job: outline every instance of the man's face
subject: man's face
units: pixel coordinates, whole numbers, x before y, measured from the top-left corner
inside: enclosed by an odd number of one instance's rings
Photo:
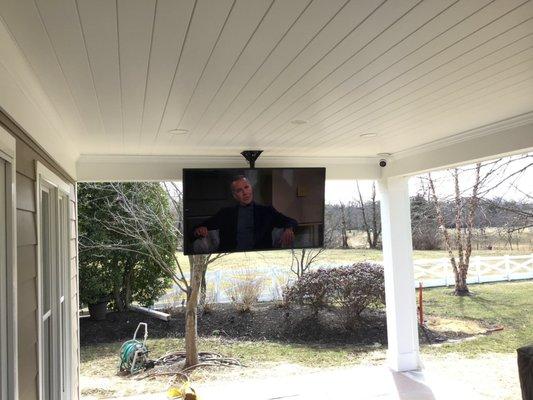
[[[240,205],[245,206],[250,204],[253,200],[253,190],[250,184],[247,179],[240,179],[232,182],[232,192],[235,199]]]

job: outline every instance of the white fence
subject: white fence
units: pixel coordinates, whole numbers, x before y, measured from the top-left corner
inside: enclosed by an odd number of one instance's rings
[[[480,283],[529,279],[533,279],[533,254],[528,255],[514,256],[481,257],[477,256],[471,258],[469,268],[467,279],[467,283]],[[449,258],[443,258],[440,259],[414,260],[414,267],[415,283],[421,282],[426,287],[448,286],[454,284],[454,276]]]
[[[231,301],[231,288],[240,282],[254,280],[260,283],[262,290],[258,300],[263,301],[278,300],[282,298],[283,287],[295,279],[294,275],[287,267],[277,266],[272,266],[245,270],[221,270],[208,272],[206,276],[208,301],[214,303],[223,303]],[[471,257],[467,283],[480,283],[529,279],[533,279],[533,254],[520,256]],[[426,287],[448,286],[454,284],[454,277],[449,258],[436,259],[414,260],[414,274],[416,287],[421,282]],[[155,308],[180,305],[184,298],[179,289],[175,287],[156,302]],[[334,263],[325,264],[317,263],[313,269],[324,268],[329,268],[346,264]]]

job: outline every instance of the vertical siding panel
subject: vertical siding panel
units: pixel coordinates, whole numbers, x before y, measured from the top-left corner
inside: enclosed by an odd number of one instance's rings
[[[19,387],[19,399],[38,399],[38,360],[37,289],[37,234],[36,215],[34,158],[32,158],[32,151],[24,142],[17,140],[16,154],[17,218],[17,272],[18,287],[17,296],[18,306],[17,317],[19,334],[18,343],[18,365]]]

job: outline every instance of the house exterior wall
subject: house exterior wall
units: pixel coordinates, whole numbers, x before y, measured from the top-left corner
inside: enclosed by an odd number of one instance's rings
[[[17,241],[18,333],[18,364],[19,398],[26,400],[38,399],[38,315],[37,311],[38,299],[37,268],[38,263],[37,242],[38,237],[36,215],[36,161],[40,162],[65,180],[70,183],[71,193],[70,215],[71,233],[70,241],[71,255],[71,294],[72,342],[72,399],[77,399],[79,391],[79,377],[78,302],[77,233],[76,188],[74,180],[65,173],[57,163],[53,160],[21,129],[8,117],[0,111],[0,124],[16,138],[16,183],[17,205],[16,217],[17,225]]]

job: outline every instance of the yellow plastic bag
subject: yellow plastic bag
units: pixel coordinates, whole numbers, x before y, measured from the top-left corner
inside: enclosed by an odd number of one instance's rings
[[[191,387],[189,382],[185,382],[182,386],[179,387],[175,386],[171,386],[167,391],[167,397],[170,399],[197,400],[200,400],[198,396],[196,395],[195,390]]]

